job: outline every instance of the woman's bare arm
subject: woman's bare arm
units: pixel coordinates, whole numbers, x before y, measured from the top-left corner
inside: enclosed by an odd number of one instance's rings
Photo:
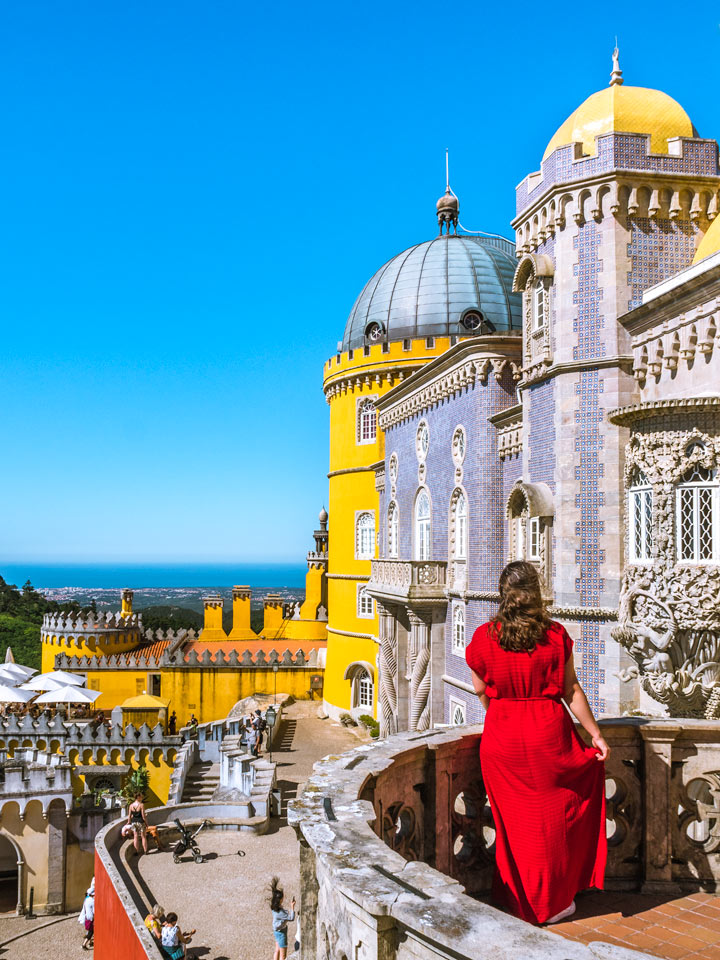
[[[479,698],[480,702],[485,710],[488,710],[490,699],[485,695],[486,684],[475,672],[471,670],[471,674],[473,686]]]
[[[606,760],[610,753],[610,748],[605,740],[595,719],[584,692],[576,674],[572,652],[565,665],[564,689],[564,699],[573,714],[591,737],[593,744],[598,751],[597,760]]]

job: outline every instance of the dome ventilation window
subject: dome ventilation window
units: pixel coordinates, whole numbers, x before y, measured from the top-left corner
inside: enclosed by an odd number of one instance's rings
[[[365,337],[367,343],[376,343],[382,340],[385,334],[385,330],[382,324],[375,322],[370,322],[365,329]]]
[[[462,315],[460,323],[467,330],[473,332],[491,333],[495,331],[495,325],[486,319],[480,311],[474,310],[468,310]]]

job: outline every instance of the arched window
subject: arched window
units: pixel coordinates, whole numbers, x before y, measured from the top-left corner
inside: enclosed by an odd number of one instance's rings
[[[678,560],[685,562],[697,563],[710,562],[720,562],[720,502],[718,482],[716,472],[697,465],[690,469],[677,489],[677,530]]]
[[[467,560],[467,539],[468,535],[467,526],[467,501],[465,495],[462,490],[456,490],[453,495],[451,506],[451,514],[453,526],[454,538],[454,559],[459,560]]]
[[[643,471],[637,470],[632,477],[632,484],[628,491],[629,535],[629,552],[631,562],[638,563],[650,562],[652,558],[652,489]]]
[[[453,725],[462,725],[466,723],[466,704],[451,697],[450,700],[450,723]]]
[[[545,289],[543,283],[539,279],[536,283],[532,291],[533,301],[533,329],[537,331],[541,330],[545,325],[546,320],[545,315]]]
[[[357,444],[371,443],[375,441],[377,428],[377,417],[374,398],[366,398],[358,402],[357,409]]]
[[[370,618],[374,617],[374,599],[368,592],[366,586],[359,584],[357,592],[357,616],[360,618]]]
[[[431,517],[430,500],[426,490],[422,489],[417,496],[415,507],[415,560],[429,560],[431,556]]]
[[[374,513],[367,511],[356,514],[356,559],[370,559],[374,558],[375,552],[375,520]]]
[[[465,608],[463,603],[457,603],[453,606],[452,617],[452,652],[464,657],[466,648],[465,631]]]
[[[397,558],[399,555],[399,544],[398,540],[399,534],[399,514],[397,505],[394,501],[389,504],[388,513],[387,544],[387,552],[389,558]]]
[[[372,709],[373,703],[373,682],[371,677],[366,670],[360,669],[355,672],[353,683],[353,708],[361,708]]]

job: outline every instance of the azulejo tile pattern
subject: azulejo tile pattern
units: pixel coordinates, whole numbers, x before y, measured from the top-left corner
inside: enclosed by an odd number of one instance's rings
[[[642,293],[648,287],[677,273],[692,262],[696,244],[697,228],[692,222],[659,218],[655,220],[644,217],[633,219],[630,225],[631,237],[627,251],[632,265],[627,279],[631,294],[627,305],[629,310],[642,304]]]

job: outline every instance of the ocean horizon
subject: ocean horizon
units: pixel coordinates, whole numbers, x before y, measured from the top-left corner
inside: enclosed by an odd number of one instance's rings
[[[6,582],[21,587],[28,579],[36,589],[74,587],[88,589],[121,589],[127,587],[135,589],[180,588],[227,588],[236,585],[248,585],[252,587],[303,589],[305,584],[306,565],[282,563],[251,564],[241,563],[172,564],[164,563],[128,564],[118,563],[67,563],[63,564],[15,563],[0,563],[0,574]]]

